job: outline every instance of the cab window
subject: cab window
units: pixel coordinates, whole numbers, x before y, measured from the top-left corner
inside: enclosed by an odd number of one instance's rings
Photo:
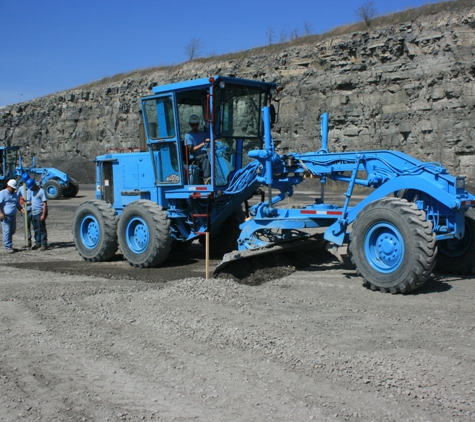
[[[144,107],[145,114],[144,118],[147,132],[149,139],[153,140],[162,139],[173,138],[176,134],[173,104],[172,97],[169,96],[145,100],[143,109]]]

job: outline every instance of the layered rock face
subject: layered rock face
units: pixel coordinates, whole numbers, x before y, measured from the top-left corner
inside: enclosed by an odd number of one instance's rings
[[[176,67],[165,68],[129,75],[119,82],[97,84],[56,94],[0,109],[0,144],[21,145],[24,158],[35,154],[40,161],[83,159],[90,161],[111,147],[129,148],[139,144],[140,97],[151,94],[151,86],[213,75],[224,75],[277,82],[284,87],[279,104],[279,120],[274,129],[274,136],[283,150],[304,152],[320,150],[320,115],[327,111],[330,116],[329,151],[340,151],[386,149],[402,151],[424,161],[439,161],[454,175],[465,175],[469,184],[475,184],[475,7],[462,12],[441,13],[396,26],[382,27],[297,46],[283,44],[279,53],[271,55],[264,50],[243,59],[224,61],[218,58],[203,63],[195,61]]]

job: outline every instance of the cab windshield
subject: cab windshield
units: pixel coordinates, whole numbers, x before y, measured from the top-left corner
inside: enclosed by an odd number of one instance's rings
[[[226,84],[225,89],[216,88],[214,93],[215,97],[214,105],[216,126],[215,132],[218,137],[235,138],[261,138],[263,135],[263,127],[261,115],[261,108],[266,105],[266,97],[265,92],[258,88]]]

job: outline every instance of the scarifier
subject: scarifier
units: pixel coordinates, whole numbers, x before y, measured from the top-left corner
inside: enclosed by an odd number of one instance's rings
[[[465,177],[453,177],[440,163],[425,163],[401,152],[385,150],[328,153],[329,115],[321,115],[321,149],[315,152],[278,154],[270,130],[278,115],[274,103],[280,89],[276,84],[229,77],[216,76],[154,87],[153,94],[141,99],[143,122],[143,141],[137,152],[111,151],[96,158],[96,199],[79,205],[73,223],[74,242],[79,253],[86,261],[103,261],[112,258],[119,248],[131,265],[144,268],[157,266],[164,262],[172,251],[179,251],[198,238],[203,244],[204,234],[209,235],[211,254],[225,256],[215,271],[253,255],[305,247],[313,242],[322,247],[348,245],[352,261],[367,287],[384,292],[405,293],[415,290],[425,282],[435,266],[441,271],[465,274],[473,270],[475,253],[475,197],[465,190]],[[205,181],[198,163],[190,154],[184,138],[189,128],[188,122],[191,115],[199,115],[202,129],[210,140],[205,148],[211,164],[211,180]],[[311,204],[297,208],[282,207],[283,200],[293,195],[295,187],[310,178],[318,178],[321,183],[320,196]],[[324,187],[329,179],[347,184],[342,206],[324,202]],[[356,185],[372,191],[354,206],[350,204]],[[257,196],[257,203],[249,206],[249,201]]]

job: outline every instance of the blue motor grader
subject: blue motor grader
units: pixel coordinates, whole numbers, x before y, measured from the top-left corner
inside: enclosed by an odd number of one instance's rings
[[[234,262],[243,262],[246,257],[300,246],[316,240],[338,246],[346,245],[357,272],[367,287],[383,292],[408,293],[423,285],[435,267],[442,272],[468,274],[475,266],[475,197],[465,189],[465,178],[451,175],[440,163],[425,163],[399,151],[381,150],[328,152],[329,115],[321,115],[321,148],[315,152],[278,154],[270,131],[278,115],[275,105],[279,89],[276,84],[229,77],[216,76],[154,87],[153,94],[141,99],[143,122],[147,150],[143,152],[110,152],[96,158],[96,199],[78,206],[73,223],[73,235],[78,252],[86,261],[103,261],[111,259],[119,249],[132,266],[147,268],[161,265],[173,250],[180,250],[197,239],[223,258],[217,269]],[[209,139],[206,149],[211,167],[211,179],[206,181],[199,175],[203,173],[184,140],[190,115],[201,116],[201,128]],[[285,199],[293,195],[295,187],[315,177],[321,186],[312,203],[299,207],[285,207]],[[345,183],[343,206],[325,202],[325,187],[329,180]],[[371,192],[355,205],[349,203],[357,186],[364,186]]]

